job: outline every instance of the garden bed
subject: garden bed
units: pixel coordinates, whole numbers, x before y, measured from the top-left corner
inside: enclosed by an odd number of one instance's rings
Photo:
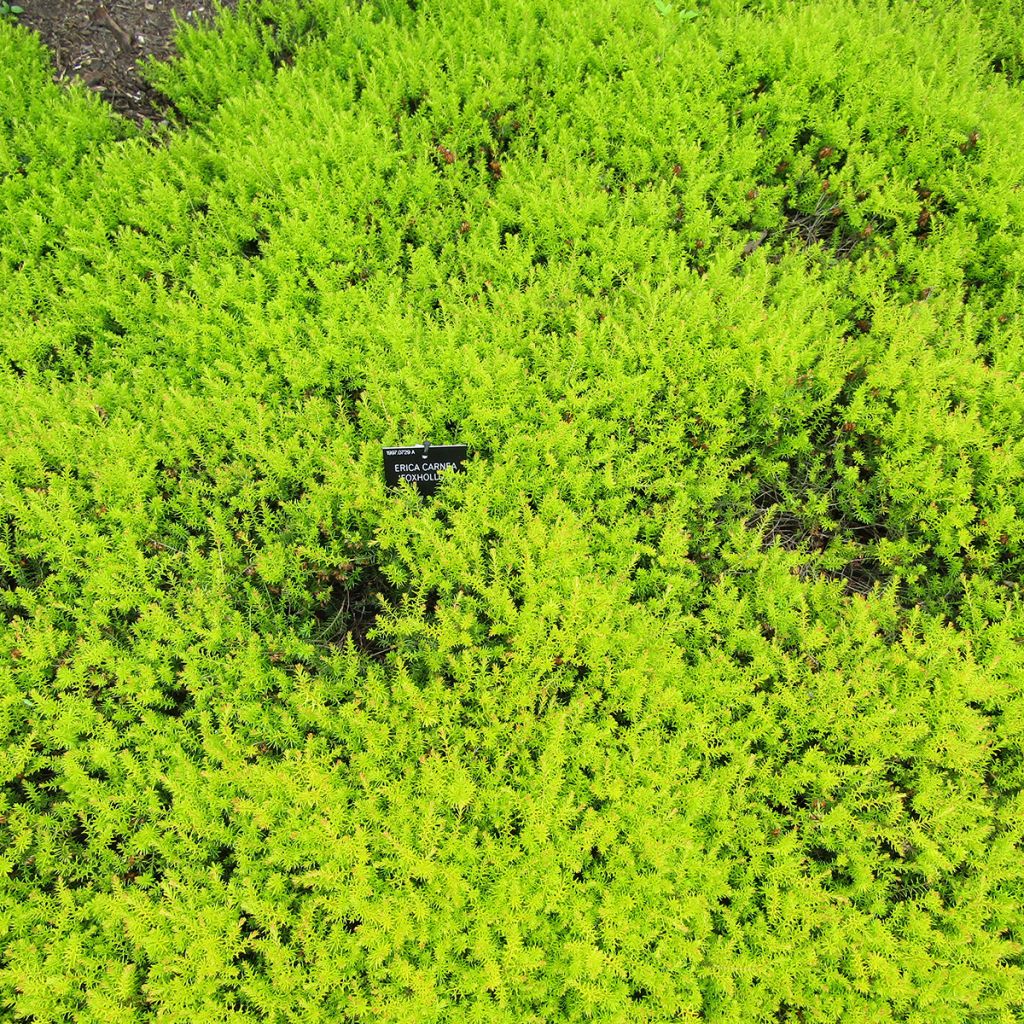
[[[72,33],[50,53],[22,26],[0,19],[0,912],[0,1017],[22,1024],[538,1024],[577,1022],[1010,1024],[1024,1015],[1024,178],[1018,2],[599,0],[583,5],[525,0],[241,0],[236,11],[168,39],[125,5],[110,5],[114,24],[170,59],[144,63],[141,86],[111,24],[85,28],[90,5],[36,6]],[[411,450],[464,443],[469,457],[429,495],[387,480],[384,449]]]

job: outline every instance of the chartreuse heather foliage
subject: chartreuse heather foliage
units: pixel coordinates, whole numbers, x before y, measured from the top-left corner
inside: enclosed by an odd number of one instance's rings
[[[53,85],[42,46],[22,28],[0,21],[0,732],[0,999],[4,1019],[31,1024],[662,1021],[1016,1023],[1024,1012],[1024,702],[1024,520],[1024,198],[1022,58],[1017,3],[550,2],[253,0],[209,30],[183,29],[180,60],[147,71],[173,105],[171,130],[142,135],[82,88]],[[472,460],[432,501],[383,488],[380,446],[425,439],[467,441]]]

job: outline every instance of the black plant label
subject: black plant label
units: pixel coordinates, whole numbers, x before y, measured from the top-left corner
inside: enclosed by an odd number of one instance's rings
[[[409,482],[423,495],[431,495],[436,492],[446,472],[463,472],[468,450],[466,444],[436,445],[427,444],[396,447],[383,447],[383,455],[386,484],[391,487],[397,486],[402,480]]]

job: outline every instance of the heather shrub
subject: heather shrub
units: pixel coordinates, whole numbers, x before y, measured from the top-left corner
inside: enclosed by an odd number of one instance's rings
[[[0,1000],[14,1022],[211,1022],[881,1021],[1010,1024],[1022,1014],[1024,616],[1021,604],[1024,484],[1022,99],[1012,5],[821,3],[344,3],[253,0],[205,30],[182,28],[180,59],[147,72],[167,98],[173,129],[144,131],[121,121],[84,89],[53,84],[39,42],[0,20],[0,579]],[[471,458],[431,499],[383,484],[382,445],[464,440]]]

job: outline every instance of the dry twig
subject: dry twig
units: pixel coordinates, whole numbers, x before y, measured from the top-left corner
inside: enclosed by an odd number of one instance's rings
[[[90,16],[90,21],[107,28],[116,36],[122,48],[127,51],[133,48],[134,44],[133,38],[113,17],[105,5],[100,4]]]

